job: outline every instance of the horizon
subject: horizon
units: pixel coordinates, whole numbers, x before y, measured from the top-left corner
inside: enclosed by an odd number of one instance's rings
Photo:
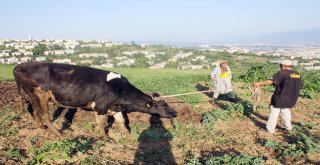
[[[320,32],[320,11],[316,8],[320,5],[320,1],[311,0],[307,1],[291,1],[287,0],[279,2],[274,0],[266,2],[258,2],[251,0],[247,0],[239,2],[230,0],[221,2],[215,1],[184,1],[180,0],[172,2],[167,0],[159,2],[150,2],[145,0],[131,1],[124,0],[115,2],[109,2],[97,0],[88,2],[72,0],[68,1],[45,1],[35,0],[25,1],[11,0],[2,3],[3,8],[0,12],[4,17],[0,32],[0,38],[23,39],[28,39],[30,34],[31,38],[38,39],[60,39],[58,38],[77,40],[105,40],[117,42],[139,42],[204,43],[229,43],[254,41],[265,36],[272,36],[281,33],[288,33],[290,37],[292,32],[299,32],[317,30]],[[304,40],[318,41],[317,37],[318,35],[311,34],[308,36],[302,35]]]

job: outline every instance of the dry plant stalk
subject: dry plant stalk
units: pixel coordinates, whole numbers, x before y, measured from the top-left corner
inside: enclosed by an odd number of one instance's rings
[[[261,89],[258,87],[251,87],[250,85],[251,96],[254,101],[253,110],[254,113],[257,109],[257,106],[258,104],[261,100]]]

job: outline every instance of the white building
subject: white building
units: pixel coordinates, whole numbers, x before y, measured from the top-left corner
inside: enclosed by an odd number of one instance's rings
[[[153,53],[149,53],[151,54],[147,54],[144,56],[150,60],[153,58],[155,58],[156,55]]]
[[[65,54],[74,54],[75,51],[72,49],[63,50],[65,51]]]
[[[303,68],[306,70],[320,70],[320,66],[307,66]]]
[[[16,56],[21,56],[21,53],[19,52],[12,52],[11,55]]]
[[[299,63],[300,66],[313,66],[313,63],[309,62],[307,63]]]
[[[205,59],[205,56],[198,56],[194,58],[193,57],[192,61],[196,61],[200,60],[201,61]]]
[[[54,53],[54,55],[64,55],[65,53],[65,51],[63,50],[55,50]]]
[[[17,64],[18,62],[18,58],[14,57],[10,57],[12,58],[7,58],[7,64]]]
[[[70,59],[53,59],[53,62],[56,63],[60,63],[71,64],[72,62],[72,60]]]
[[[84,47],[97,48],[101,48],[102,46],[102,44],[82,44],[84,45],[80,45],[80,47]]]
[[[168,62],[163,62],[156,64],[149,67],[151,69],[155,69],[164,68],[167,63]]]
[[[190,56],[194,54],[191,52],[180,52],[176,54],[175,57],[180,58],[185,58]]]
[[[120,57],[115,57],[115,59],[120,60],[124,60],[128,58],[127,56],[118,56]]]
[[[21,61],[22,63],[26,62],[30,62],[31,61],[31,57],[21,57]]]
[[[204,67],[201,65],[185,65],[181,66],[181,69],[191,69],[192,70],[201,69]]]
[[[23,53],[25,57],[26,56],[30,56],[33,55],[33,52],[29,51],[27,51]]]
[[[97,57],[106,57],[107,59],[108,55],[107,53],[82,53],[78,55],[80,56],[78,57],[82,58]]]
[[[54,51],[49,51],[51,50],[47,51],[44,51],[44,55],[48,56],[49,55],[54,55]]]
[[[156,55],[165,55],[167,53],[163,52],[155,52]]]
[[[11,55],[7,52],[1,52],[0,55],[0,57],[7,57]]]
[[[117,46],[123,45],[123,43],[117,43],[119,42],[115,43],[109,42],[104,44],[106,45],[104,46],[108,47]]]
[[[127,59],[127,60],[119,62],[117,65],[119,66],[124,65],[129,66],[135,63],[135,60],[133,59]]]
[[[100,65],[102,66],[100,67],[107,68],[113,68],[115,66],[111,63],[105,63]]]
[[[36,57],[35,60],[38,61],[46,61],[46,57],[40,56],[41,57]]]

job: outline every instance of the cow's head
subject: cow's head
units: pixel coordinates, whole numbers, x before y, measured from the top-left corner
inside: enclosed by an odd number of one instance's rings
[[[157,101],[153,100],[152,102],[148,102],[147,101],[146,106],[149,110],[151,115],[155,115],[160,117],[163,118],[175,118],[177,115],[177,111],[176,111],[171,107],[163,100],[159,100]]]
[[[161,100],[155,99],[156,94],[151,96],[146,94],[134,86],[124,78],[114,78],[115,76],[113,74],[109,73],[108,75],[113,75],[113,80],[111,77],[108,83],[115,89],[118,89],[119,99],[114,103],[120,106],[123,110],[128,112],[132,112],[136,111],[158,116],[162,118],[173,118],[177,116],[177,112],[171,107],[163,100]]]
[[[145,94],[143,97],[143,99],[138,99],[133,102],[132,102],[129,104],[121,104],[121,105],[125,111],[132,112],[137,111],[150,114],[151,115],[160,116],[158,117],[165,118],[175,118],[177,115],[177,111],[176,111],[171,107],[163,100],[159,99],[154,98],[156,97],[151,97]]]
[[[151,97],[152,99],[153,100],[146,103],[146,107],[148,108],[152,115],[155,115],[164,118],[173,118],[177,116],[177,112],[171,107],[163,100],[161,99],[159,94],[155,93],[153,93]]]

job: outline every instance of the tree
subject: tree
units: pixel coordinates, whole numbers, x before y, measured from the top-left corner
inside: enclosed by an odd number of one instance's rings
[[[142,54],[138,54],[134,55],[135,62],[134,67],[142,68],[149,67],[149,64],[146,62],[148,62],[148,58],[147,58]]]
[[[169,68],[178,68],[178,63],[176,62],[170,62],[164,67]]]
[[[44,55],[44,51],[48,50],[47,49],[46,45],[44,44],[41,44],[37,45],[33,50],[32,49],[33,55],[37,56],[41,56]]]
[[[63,46],[57,45],[59,44],[55,44],[50,48],[53,50],[63,50],[64,49]]]

